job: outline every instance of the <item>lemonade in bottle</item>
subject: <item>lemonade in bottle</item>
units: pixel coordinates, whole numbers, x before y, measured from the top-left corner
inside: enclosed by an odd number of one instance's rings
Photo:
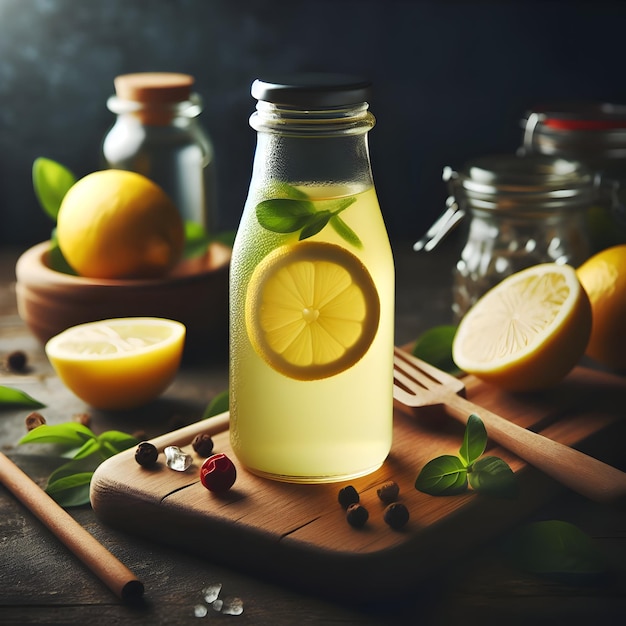
[[[391,249],[372,178],[366,137],[375,120],[368,110],[369,83],[352,77],[329,75],[306,75],[253,82],[252,95],[259,101],[250,122],[257,132],[257,144],[249,193],[233,249],[230,294],[230,380],[231,444],[240,462],[253,473],[277,480],[309,483],[339,481],[373,472],[383,463],[391,447],[393,399],[394,269]]]

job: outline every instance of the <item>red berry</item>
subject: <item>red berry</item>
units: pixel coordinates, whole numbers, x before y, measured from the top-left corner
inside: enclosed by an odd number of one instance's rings
[[[236,479],[236,468],[230,459],[224,453],[218,453],[211,456],[204,461],[200,470],[200,476],[203,486],[209,490],[217,493],[227,491],[234,483]]]

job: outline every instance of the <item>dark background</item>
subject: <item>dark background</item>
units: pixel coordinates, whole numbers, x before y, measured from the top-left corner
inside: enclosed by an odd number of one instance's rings
[[[440,175],[445,164],[458,168],[469,158],[518,148],[521,136],[520,121],[526,111],[537,104],[561,100],[626,101],[626,2],[483,2],[363,0],[0,0],[0,244],[32,244],[48,238],[52,224],[37,204],[32,190],[31,167],[35,157],[44,156],[63,162],[80,177],[100,167],[98,148],[114,116],[105,108],[116,74],[140,71],[179,71],[193,74],[206,107],[200,119],[213,140],[217,157],[220,228],[236,228],[247,190],[256,136],[247,123],[255,104],[248,91],[253,79],[268,71],[316,70],[351,72],[368,76],[376,86],[371,108],[378,121],[370,136],[372,163],[382,208],[392,239],[417,239],[443,208],[446,192]]]

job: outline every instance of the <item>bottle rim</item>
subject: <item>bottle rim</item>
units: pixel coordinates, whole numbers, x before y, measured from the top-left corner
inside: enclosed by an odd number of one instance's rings
[[[200,115],[203,109],[202,98],[196,93],[191,93],[188,98],[182,101],[160,102],[129,100],[116,95],[111,95],[107,100],[107,108],[112,112],[118,115],[129,114],[136,114],[144,112],[149,113],[151,112],[163,114],[171,119],[175,117],[194,118]]]

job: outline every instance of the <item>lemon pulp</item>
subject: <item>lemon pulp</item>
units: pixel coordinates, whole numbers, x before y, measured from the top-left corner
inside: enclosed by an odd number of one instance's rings
[[[569,266],[548,263],[531,267],[508,277],[489,291],[472,307],[461,321],[453,342],[453,359],[460,369],[507,389],[521,391],[551,386],[571,370],[584,352],[591,330],[591,311],[588,297],[577,279],[575,270]]]
[[[157,318],[120,318],[83,324],[70,328],[50,339],[45,347],[46,354],[62,382],[80,398],[94,407],[104,409],[129,409],[145,404],[163,392],[172,381],[180,364],[185,336],[185,326],[179,322]]]
[[[297,244],[282,246],[267,256],[255,269],[247,290],[245,311],[248,334],[255,349],[272,368],[289,377],[301,380],[312,380],[332,376],[348,368],[358,361],[367,351],[376,334],[380,313],[380,304],[377,291],[369,272],[357,257],[338,245],[321,242],[301,242]]]

